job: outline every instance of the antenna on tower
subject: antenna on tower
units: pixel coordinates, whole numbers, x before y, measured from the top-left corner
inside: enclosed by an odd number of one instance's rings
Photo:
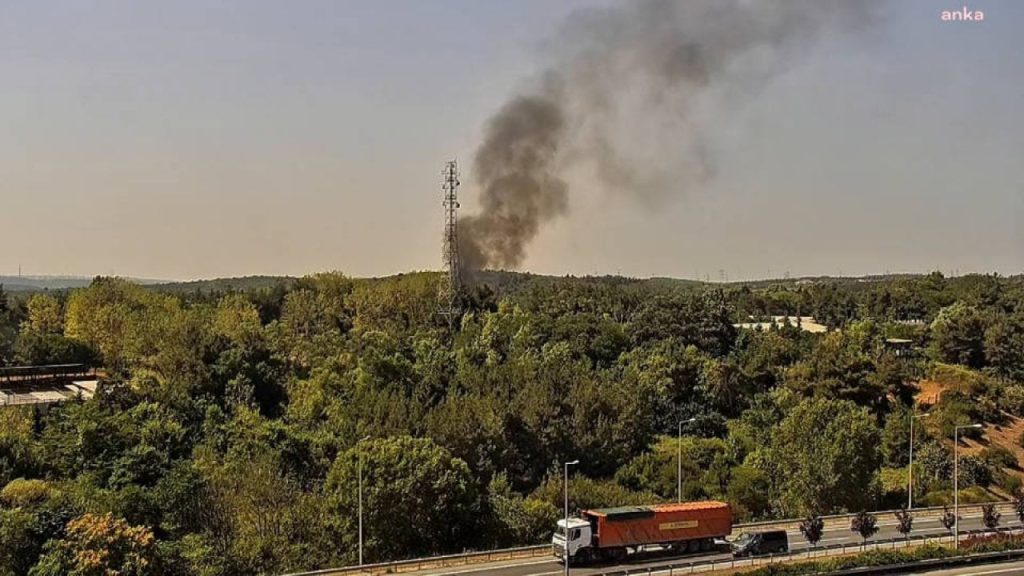
[[[457,191],[460,183],[457,161],[452,159],[446,163],[442,172],[444,193],[443,202],[445,216],[443,246],[443,260],[444,268],[439,289],[440,315],[447,319],[450,332],[454,329],[455,322],[460,313],[460,298],[462,291],[461,265],[458,252],[457,219],[457,213],[459,206]]]

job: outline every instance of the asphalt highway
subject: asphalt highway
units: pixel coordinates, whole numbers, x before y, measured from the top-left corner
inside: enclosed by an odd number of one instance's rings
[[[694,562],[730,560],[733,556],[725,551],[678,556],[653,551],[633,557],[622,564],[607,564],[583,567],[571,567],[571,576],[598,576],[605,573],[627,570],[632,573],[667,570],[654,576],[668,576],[668,566]],[[556,576],[564,571],[563,566],[555,557],[518,560],[475,566],[455,567],[417,572],[417,576]],[[855,546],[861,543],[861,537],[846,527],[825,530],[819,546],[846,544]],[[911,536],[941,536],[949,534],[937,519],[915,519]],[[880,516],[878,520],[878,532],[866,542],[887,541],[900,538],[895,518]],[[960,527],[962,532],[984,529],[980,514],[961,516]],[[794,551],[806,550],[809,546],[798,530],[789,531],[790,549]],[[1000,527],[1021,527],[1017,519],[1004,514],[1000,522]],[[950,574],[972,574],[977,572],[950,572]],[[1013,571],[999,574],[1014,574]]]

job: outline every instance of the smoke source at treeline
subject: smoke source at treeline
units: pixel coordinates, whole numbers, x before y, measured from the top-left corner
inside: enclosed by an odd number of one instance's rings
[[[759,87],[793,63],[826,32],[855,30],[867,24],[877,4],[876,0],[639,0],[572,13],[547,45],[549,63],[532,81],[529,88],[512,95],[487,122],[484,139],[475,153],[471,174],[479,190],[480,212],[460,219],[460,253],[465,269],[515,269],[523,263],[530,243],[546,224],[570,214],[572,190],[565,171],[571,167],[587,168],[604,189],[648,205],[665,197],[681,195],[709,180],[719,168],[706,138],[734,110],[756,96]]]

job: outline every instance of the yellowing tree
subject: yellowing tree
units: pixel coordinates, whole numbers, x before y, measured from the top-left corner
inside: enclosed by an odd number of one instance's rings
[[[153,563],[155,552],[155,537],[148,528],[130,525],[124,520],[109,513],[103,515],[87,514],[70,521],[67,526],[67,533],[64,539],[48,542],[46,552],[29,574],[33,576],[141,576],[153,573]]]
[[[58,300],[52,296],[43,294],[35,294],[28,299],[27,304],[28,319],[22,325],[22,329],[40,334],[60,334],[63,330],[63,320],[61,306]]]

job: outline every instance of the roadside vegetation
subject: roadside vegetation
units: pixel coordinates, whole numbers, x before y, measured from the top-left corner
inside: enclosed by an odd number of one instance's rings
[[[682,498],[731,502],[737,521],[804,517],[813,537],[818,515],[898,508],[906,503],[910,414],[931,413],[915,421],[914,506],[951,504],[953,426],[985,423],[962,441],[959,479],[962,504],[1007,497],[1020,487],[1019,447],[991,442],[989,436],[1015,427],[1024,415],[1024,279],[977,275],[950,279],[939,275],[852,280],[721,285],[615,278],[558,278],[492,273],[481,276],[463,303],[466,311],[452,334],[437,313],[437,274],[417,273],[364,281],[331,273],[232,290],[227,282],[204,289],[144,287],[109,277],[69,292],[0,294],[0,365],[86,362],[102,368],[107,378],[95,398],[43,409],[0,408],[0,575],[96,574],[268,574],[352,564],[358,560],[359,479],[362,475],[365,562],[544,542],[561,514],[561,462],[578,459],[570,484],[571,509],[675,500],[677,491],[677,454],[682,453]],[[733,326],[787,315],[795,318],[760,331]],[[805,332],[796,316],[810,316],[831,329],[824,333]]]
[[[959,550],[936,544],[927,544],[904,550],[873,550],[861,553],[807,562],[800,562],[785,564],[775,564],[741,572],[747,576],[799,576],[817,574],[824,574],[864,567],[894,566],[926,560],[941,559],[952,559],[987,552],[1000,552],[1024,549],[1024,536],[1017,534],[965,538],[961,541]]]

